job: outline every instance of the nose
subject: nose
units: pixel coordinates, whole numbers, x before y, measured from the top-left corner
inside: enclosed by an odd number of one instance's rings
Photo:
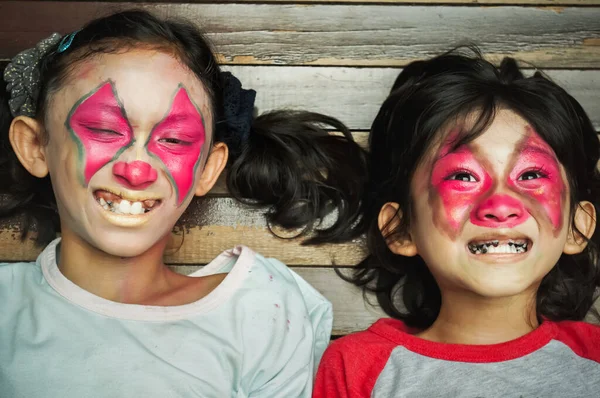
[[[521,201],[508,195],[493,195],[477,206],[471,216],[471,221],[477,225],[489,227],[513,227],[522,223],[528,218],[529,214],[525,209]]]
[[[134,161],[130,162],[118,162],[113,165],[113,174],[119,182],[129,188],[141,190],[152,184],[157,178],[157,171],[148,163],[141,161]]]

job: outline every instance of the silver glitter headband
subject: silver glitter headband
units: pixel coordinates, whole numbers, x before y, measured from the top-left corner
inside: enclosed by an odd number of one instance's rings
[[[23,51],[14,57],[4,70],[4,79],[7,84],[6,90],[10,93],[9,106],[11,113],[14,117],[23,115],[24,116],[35,117],[36,113],[36,105],[39,92],[40,79],[39,62],[49,49],[61,42],[62,35],[55,33],[49,37],[40,41],[35,47]]]

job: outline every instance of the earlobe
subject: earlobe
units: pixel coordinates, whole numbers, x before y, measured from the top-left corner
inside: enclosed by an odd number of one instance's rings
[[[596,213],[594,205],[590,202],[582,200],[576,208],[573,222],[580,234],[576,232],[572,224],[569,228],[567,239],[564,246],[563,253],[572,255],[580,253],[587,247],[587,241],[584,237],[588,239],[593,235],[596,225]]]
[[[23,116],[18,116],[13,120],[9,129],[9,139],[12,147],[16,155],[20,162],[27,171],[35,177],[42,178],[48,174],[48,167],[45,157],[45,140],[43,136],[44,132],[42,124],[34,118]]]
[[[410,257],[417,255],[417,248],[410,236],[400,237],[393,233],[399,225],[401,220],[402,214],[398,203],[388,202],[381,207],[378,219],[378,226],[389,248],[393,253],[404,256]]]
[[[227,145],[221,142],[216,142],[212,148],[195,190],[195,196],[203,196],[207,194],[217,181],[227,163],[228,157],[228,149]]]

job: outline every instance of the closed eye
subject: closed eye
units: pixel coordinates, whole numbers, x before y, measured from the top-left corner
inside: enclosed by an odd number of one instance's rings
[[[95,133],[103,134],[114,135],[122,136],[123,134],[117,132],[113,130],[108,129],[104,129],[98,128],[88,127],[89,130]]]
[[[174,138],[161,138],[159,141],[159,142],[164,143],[176,145],[190,145],[190,143],[189,142]]]

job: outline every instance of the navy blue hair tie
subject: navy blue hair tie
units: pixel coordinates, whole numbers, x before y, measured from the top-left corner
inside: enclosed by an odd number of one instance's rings
[[[233,75],[229,72],[221,72],[221,80],[223,91],[223,111],[225,129],[221,129],[221,135],[220,139],[227,143],[231,151],[235,153],[241,151],[243,145],[248,139],[254,117],[254,105],[256,94],[256,90],[247,89],[243,89],[240,81]]]

